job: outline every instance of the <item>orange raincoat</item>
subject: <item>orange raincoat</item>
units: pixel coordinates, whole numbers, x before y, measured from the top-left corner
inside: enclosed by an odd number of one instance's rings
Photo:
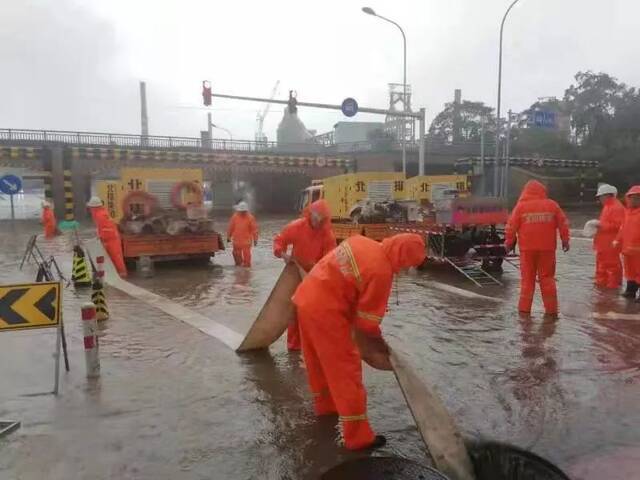
[[[231,217],[227,233],[227,239],[232,241],[233,247],[233,255],[236,266],[251,267],[251,251],[252,245],[256,243],[258,239],[258,230],[257,223],[253,215],[248,212],[236,212]]]
[[[615,197],[611,197],[605,201],[599,220],[600,224],[594,239],[593,246],[596,253],[596,263],[595,284],[601,287],[618,288],[622,282],[622,265],[620,257],[620,249],[612,245],[623,222],[625,213],[625,209],[621,202]]]
[[[52,238],[56,236],[58,232],[57,226],[57,222],[53,211],[51,207],[45,206],[42,210],[41,220],[44,228],[44,232],[45,238]]]
[[[296,307],[302,338],[303,352],[309,383],[314,399],[315,412],[319,416],[338,412],[345,446],[354,450],[365,448],[373,443],[375,436],[368,422],[366,412],[366,391],[362,382],[361,358],[353,339],[352,329],[358,329],[361,333],[375,337],[381,337],[380,323],[386,311],[394,273],[398,273],[401,269],[420,265],[425,259],[425,245],[421,236],[414,234],[400,234],[379,243],[362,236],[354,236],[342,242],[337,248],[321,259],[305,278],[296,291],[292,299]]]
[[[98,236],[102,242],[105,249],[121,277],[126,277],[127,273],[122,248],[122,241],[117,226],[109,216],[106,207],[102,206],[100,207],[91,207],[90,210],[93,220],[97,228],[97,232]]]
[[[626,193],[627,208],[625,213],[625,217],[616,239],[621,245],[624,262],[624,268],[625,278],[630,281],[640,285],[640,207],[636,208],[630,208],[628,197],[633,194],[640,194],[640,185],[635,185]]]
[[[505,244],[508,250],[514,247],[517,238],[520,251],[521,289],[518,308],[520,312],[530,313],[535,289],[536,276],[539,281],[545,312],[549,314],[558,314],[557,292],[555,279],[557,234],[558,230],[564,246],[569,247],[569,225],[565,214],[556,202],[548,198],[546,188],[537,180],[527,182],[507,224]]]
[[[289,223],[274,239],[273,246],[274,255],[280,258],[287,252],[287,248],[292,245],[292,257],[307,273],[325,255],[336,247],[336,240],[332,230],[330,221],[331,215],[328,203],[324,200],[318,200],[305,209],[301,218]],[[289,325],[287,335],[287,346],[289,350],[301,350],[301,341],[297,319]],[[311,224],[311,212],[319,214],[323,221],[319,228],[314,229]]]

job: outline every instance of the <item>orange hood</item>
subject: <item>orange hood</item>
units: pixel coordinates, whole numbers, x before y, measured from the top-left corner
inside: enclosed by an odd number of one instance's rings
[[[634,195],[640,195],[640,185],[636,185],[632,187],[631,187],[627,193],[625,195],[625,202],[628,207],[629,205],[629,196]]]
[[[323,220],[323,227],[330,225],[331,213],[329,205],[327,201],[323,199],[311,203],[308,207],[304,209],[303,213],[303,217],[307,219],[310,223],[310,217],[312,212],[319,214]]]
[[[547,189],[543,184],[536,180],[529,180],[525,185],[520,196],[519,201],[538,200],[547,198]]]
[[[403,233],[405,234],[399,234],[383,240],[382,247],[385,253],[390,260],[393,272],[396,273],[405,268],[416,267],[422,264],[426,256],[424,239],[419,235],[415,234]]]

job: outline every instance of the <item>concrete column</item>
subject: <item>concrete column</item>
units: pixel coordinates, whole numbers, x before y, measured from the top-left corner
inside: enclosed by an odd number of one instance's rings
[[[79,221],[87,218],[87,211],[86,206],[91,194],[91,174],[86,158],[71,157],[70,160],[72,189],[73,197],[73,208],[75,219]]]
[[[65,216],[65,203],[64,180],[64,150],[62,146],[54,146],[50,147],[51,159],[50,157],[51,168],[51,188],[55,214],[58,221],[63,220]]]

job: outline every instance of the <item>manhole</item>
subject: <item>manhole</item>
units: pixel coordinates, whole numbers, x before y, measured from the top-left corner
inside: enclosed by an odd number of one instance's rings
[[[21,425],[20,422],[8,421],[0,421],[0,438],[4,437],[18,429]]]
[[[448,478],[434,469],[413,461],[399,457],[366,457],[348,461],[332,468],[321,476],[321,480],[448,480]]]
[[[477,480],[571,480],[559,468],[543,458],[528,451],[506,444],[495,442],[470,442],[467,446],[476,472]]]

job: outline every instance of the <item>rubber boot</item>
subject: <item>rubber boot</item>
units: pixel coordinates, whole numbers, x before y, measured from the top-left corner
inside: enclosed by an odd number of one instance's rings
[[[370,450],[384,447],[386,445],[387,441],[386,442],[386,437],[382,435],[376,435],[372,444],[365,448],[365,450]]]
[[[627,281],[626,289],[624,293],[621,295],[625,298],[633,299],[635,298],[639,288],[639,285],[634,281]]]

